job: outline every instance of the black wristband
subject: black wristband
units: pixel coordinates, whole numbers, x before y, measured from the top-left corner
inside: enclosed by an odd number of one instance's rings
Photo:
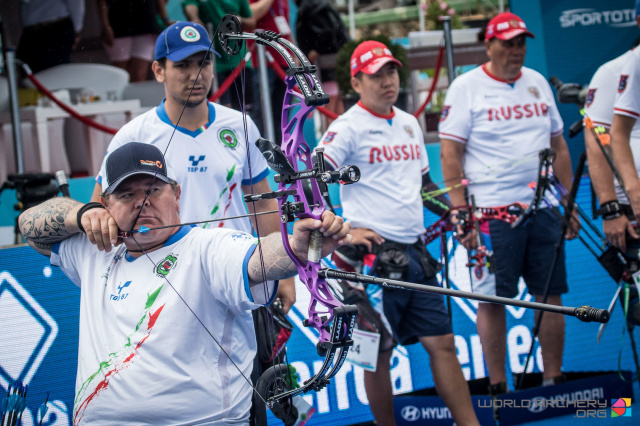
[[[600,208],[597,212],[602,216],[603,220],[611,220],[619,217],[623,214],[619,203],[616,199],[608,202],[601,204]]]
[[[84,205],[78,210],[77,217],[77,224],[80,230],[84,233],[86,233],[86,232],[81,223],[81,218],[83,214],[87,211],[91,209],[98,208],[104,208],[104,207],[101,203],[97,202],[91,202]]]

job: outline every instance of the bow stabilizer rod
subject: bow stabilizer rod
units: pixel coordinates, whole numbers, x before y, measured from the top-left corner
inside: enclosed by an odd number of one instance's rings
[[[585,305],[576,308],[507,298],[503,297],[487,295],[446,288],[406,282],[396,280],[380,278],[361,274],[330,269],[323,269],[319,271],[319,275],[325,278],[340,279],[378,285],[385,287],[405,289],[438,294],[449,296],[476,300],[484,302],[521,307],[543,311],[552,312],[575,317],[584,322],[594,322],[605,323],[609,321],[610,315],[609,311],[605,309],[598,309]]]

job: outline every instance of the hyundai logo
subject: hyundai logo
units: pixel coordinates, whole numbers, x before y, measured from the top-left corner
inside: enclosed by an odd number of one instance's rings
[[[528,411],[529,411],[533,413],[539,413],[547,409],[546,401],[545,397],[538,396],[531,399],[531,402],[529,407],[527,407]]]
[[[407,421],[415,421],[420,420],[420,411],[417,407],[408,405],[402,408],[401,413],[402,418]]]

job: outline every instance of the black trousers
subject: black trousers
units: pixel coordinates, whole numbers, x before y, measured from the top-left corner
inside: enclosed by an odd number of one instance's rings
[[[19,41],[18,47],[16,53],[16,57],[26,63],[34,73],[58,65],[70,62],[70,56],[75,38],[75,32],[71,18],[68,17],[54,22],[25,27]]]

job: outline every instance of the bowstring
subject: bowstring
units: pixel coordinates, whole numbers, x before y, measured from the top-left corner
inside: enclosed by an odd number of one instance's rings
[[[246,105],[246,71],[247,61],[246,61],[240,72],[241,87],[238,91],[237,82],[237,78],[233,80],[236,95],[238,99],[238,103],[241,107],[244,134],[248,168],[250,183],[250,192],[254,195],[254,186],[252,170],[251,153],[249,141]],[[263,279],[263,291],[267,296],[267,301],[272,299],[269,293],[269,287],[266,278],[266,270],[264,261],[262,248],[260,242],[262,237],[259,228],[259,222],[257,218],[256,200],[252,198],[251,203],[253,210],[255,229],[259,243],[258,246],[261,272]],[[270,311],[265,305],[257,309],[265,309],[267,320],[267,326],[268,342],[274,342],[275,328],[273,317]],[[241,41],[244,51],[241,61],[247,57],[247,41]],[[255,104],[255,91],[252,90],[252,104]],[[276,357],[272,357],[271,366],[274,367]],[[273,348],[271,348],[271,354],[273,354]],[[257,332],[256,334],[256,342],[257,340]],[[216,29],[216,36],[218,32]]]
[[[242,371],[223,347],[213,335],[203,322],[182,296],[172,284],[165,275],[164,278],[176,294],[203,327],[205,330],[231,362],[252,389],[255,394],[257,394],[262,401],[267,404],[266,400],[260,394],[252,383],[250,379],[246,377]],[[177,121],[173,128],[171,135],[163,153],[163,158],[168,150],[168,149],[177,130],[177,128],[186,108],[192,93],[194,85],[192,84],[189,93],[180,113]],[[145,192],[145,196],[141,205],[140,209],[133,222],[131,232],[135,226],[151,192],[152,187],[157,178],[157,172],[153,174],[153,179]],[[197,81],[208,58],[214,51],[213,46],[215,38],[212,36],[207,53],[204,57],[194,80]],[[139,243],[131,233],[131,237],[138,246],[140,250],[149,260],[156,268],[157,266],[153,261],[146,250]],[[266,277],[260,244],[257,245],[260,252],[261,264],[263,271],[263,278]],[[208,108],[208,98],[203,101],[207,103]],[[217,35],[217,29],[214,35]],[[246,125],[246,116],[245,118],[245,127]],[[266,282],[263,284],[266,286]]]

